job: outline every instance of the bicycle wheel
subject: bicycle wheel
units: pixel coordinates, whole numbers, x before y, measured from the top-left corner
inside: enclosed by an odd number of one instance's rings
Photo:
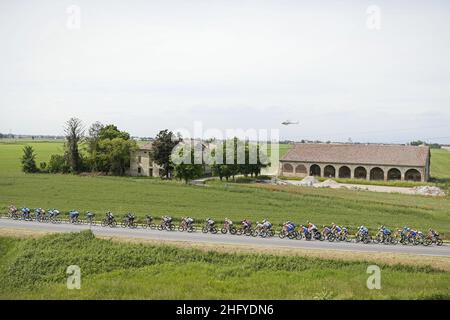
[[[222,228],[221,231],[222,234],[225,234],[229,231],[225,228]]]
[[[202,233],[208,233],[208,228],[207,227],[203,227],[202,229]]]

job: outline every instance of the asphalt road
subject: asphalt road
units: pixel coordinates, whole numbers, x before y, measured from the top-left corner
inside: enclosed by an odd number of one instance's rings
[[[204,234],[199,231],[192,233],[173,231],[162,231],[139,228],[135,229],[123,228],[119,226],[114,228],[97,226],[81,225],[74,225],[62,222],[57,224],[22,221],[17,221],[5,218],[0,218],[0,235],[2,229],[20,229],[53,232],[74,232],[84,230],[91,229],[95,235],[132,238],[138,238],[165,241],[180,241],[200,243],[236,245],[243,245],[258,246],[276,248],[296,248],[326,250],[330,250],[377,253],[395,253],[421,255],[450,257],[450,245],[444,245],[439,247],[435,245],[427,247],[421,245],[415,246],[410,245],[406,246],[399,244],[395,245],[351,243],[346,243],[322,241],[315,241],[280,239],[278,237],[268,238],[258,238],[243,236],[216,234]]]

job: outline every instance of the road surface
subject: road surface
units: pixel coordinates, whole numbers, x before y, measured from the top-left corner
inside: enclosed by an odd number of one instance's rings
[[[216,234],[204,234],[199,231],[192,233],[173,231],[162,231],[139,228],[135,229],[123,228],[119,226],[114,228],[97,226],[81,225],[74,225],[62,222],[57,224],[22,221],[18,221],[5,218],[0,218],[0,236],[2,229],[20,229],[49,232],[74,232],[91,229],[95,235],[102,236],[149,239],[153,240],[168,241],[181,241],[199,243],[258,246],[276,248],[292,248],[347,251],[355,252],[384,253],[397,253],[418,255],[450,257],[450,245],[444,245],[439,247],[435,245],[427,247],[421,245],[415,246],[410,245],[406,246],[399,244],[395,245],[351,243],[332,242],[324,241],[315,241],[280,239],[278,237],[268,238],[264,238],[243,236]]]

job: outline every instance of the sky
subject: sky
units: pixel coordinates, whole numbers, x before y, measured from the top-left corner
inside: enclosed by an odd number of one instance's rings
[[[303,139],[318,140],[403,143],[420,138],[429,142],[450,143],[450,1],[384,1],[218,0],[112,1],[0,0],[0,133],[62,135],[64,122],[72,116],[80,118],[87,128],[92,122],[112,123],[136,136],[154,136],[161,128],[193,130],[194,122],[201,122],[204,129],[278,129],[280,139],[299,140]],[[282,126],[284,120],[300,121],[298,125]]]

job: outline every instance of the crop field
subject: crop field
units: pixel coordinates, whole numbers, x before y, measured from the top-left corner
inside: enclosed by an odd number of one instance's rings
[[[449,299],[450,272],[425,266],[389,265],[378,264],[381,270],[381,290],[369,290],[366,286],[368,263],[321,259],[305,257],[228,253],[177,248],[170,246],[115,243],[107,240],[96,239],[90,231],[25,239],[0,237],[0,299],[214,299]],[[66,267],[75,264],[81,268],[81,290],[66,290]]]
[[[450,197],[437,198],[396,194],[374,193],[365,191],[317,189],[295,187],[242,185],[233,183],[212,183],[204,187],[188,185],[175,181],[162,181],[158,179],[102,176],[82,176],[55,174],[25,174],[21,172],[19,160],[24,143],[0,143],[0,209],[4,212],[10,203],[20,206],[51,208],[59,208],[63,213],[75,208],[81,212],[89,210],[96,213],[99,220],[108,209],[120,216],[131,210],[142,219],[147,213],[157,217],[164,215],[172,215],[176,220],[182,216],[190,215],[200,221],[213,216],[218,222],[227,217],[237,221],[246,217],[255,220],[268,217],[276,226],[289,219],[301,223],[312,221],[319,225],[334,222],[354,228],[363,223],[373,230],[383,223],[393,228],[406,225],[424,230],[433,227],[442,232],[447,239],[450,232]],[[32,142],[38,155],[38,161],[46,161],[51,153],[63,151],[61,142]],[[441,161],[450,160],[450,151],[447,158],[441,153]]]

